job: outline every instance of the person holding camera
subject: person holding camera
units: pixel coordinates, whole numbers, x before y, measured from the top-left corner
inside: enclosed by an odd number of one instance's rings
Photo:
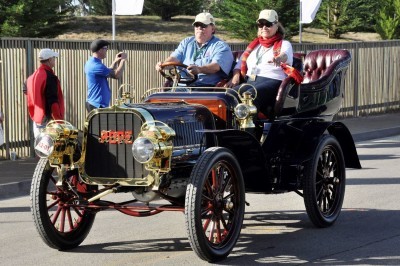
[[[104,108],[110,106],[111,92],[107,79],[110,77],[116,79],[121,78],[124,71],[125,63],[127,58],[127,54],[123,52],[119,52],[112,63],[109,67],[105,66],[101,61],[106,58],[109,42],[101,39],[96,39],[91,43],[90,48],[92,55],[85,64],[85,72],[87,81],[88,91],[87,93],[86,108],[88,112],[97,108]]]

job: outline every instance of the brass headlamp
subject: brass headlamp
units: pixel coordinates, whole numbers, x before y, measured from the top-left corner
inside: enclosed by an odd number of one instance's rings
[[[66,154],[70,159],[70,163],[74,162],[73,161],[73,156],[77,143],[78,133],[78,129],[73,126],[69,122],[61,120],[53,120],[48,123],[43,131],[37,137],[34,144],[35,152],[40,158],[48,158],[51,164],[59,164],[63,163],[63,159]]]

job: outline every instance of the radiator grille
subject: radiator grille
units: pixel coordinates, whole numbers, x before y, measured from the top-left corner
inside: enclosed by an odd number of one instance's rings
[[[133,113],[112,113],[99,113],[95,115],[90,119],[89,123],[87,139],[85,163],[85,171],[88,176],[110,178],[139,178],[143,177],[144,170],[144,166],[134,160],[132,153],[132,144],[123,143],[119,144],[101,143],[99,139],[103,130],[108,131],[132,131],[133,139],[136,139],[139,133],[142,122],[139,116]]]

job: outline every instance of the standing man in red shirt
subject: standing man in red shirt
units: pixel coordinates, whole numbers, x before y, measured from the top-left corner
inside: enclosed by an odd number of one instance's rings
[[[26,84],[27,88],[27,99],[28,109],[30,117],[33,121],[33,128],[35,139],[39,134],[40,132],[50,120],[60,120],[64,119],[64,111],[65,113],[64,101],[59,79],[54,73],[53,69],[55,65],[55,61],[59,54],[50,49],[46,48],[39,51],[39,59],[41,64],[38,68],[32,75],[28,77]]]

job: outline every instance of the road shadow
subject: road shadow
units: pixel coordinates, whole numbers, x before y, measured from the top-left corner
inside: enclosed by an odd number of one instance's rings
[[[246,212],[245,219],[240,238],[232,252],[226,260],[213,265],[256,265],[261,264],[288,265],[309,264],[344,265],[367,264],[382,265],[396,265],[400,262],[390,258],[400,258],[396,249],[392,248],[377,248],[383,244],[400,238],[400,233],[398,225],[400,221],[399,211],[389,210],[363,209],[344,209],[334,226],[322,229],[314,227],[304,211]],[[80,253],[108,253],[112,254],[153,252],[168,256],[167,252],[193,252],[187,238],[170,238],[146,239],[144,234],[143,240],[113,242],[90,245],[84,245],[67,252]],[[367,251],[371,249],[375,250],[372,258]]]

